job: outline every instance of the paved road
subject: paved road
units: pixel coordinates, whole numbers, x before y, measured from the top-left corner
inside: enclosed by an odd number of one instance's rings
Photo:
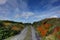
[[[35,31],[33,27],[26,27],[21,33],[13,37],[11,37],[7,39],[4,40],[37,40],[35,33]]]
[[[25,38],[23,39],[26,40],[32,40],[32,33],[31,35],[32,31],[31,33],[31,27],[29,27]]]
[[[31,27],[32,33],[32,40],[37,40],[36,36],[36,32],[33,27]]]

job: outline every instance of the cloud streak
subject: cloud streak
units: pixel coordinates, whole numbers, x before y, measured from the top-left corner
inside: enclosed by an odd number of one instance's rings
[[[39,15],[35,15],[34,17],[41,20],[42,19],[55,17],[59,17],[60,13],[60,6],[57,6],[50,9],[42,12],[38,12],[42,14]]]
[[[54,15],[49,18],[58,18],[58,16]]]
[[[5,4],[7,1],[8,0],[0,0],[0,5]]]
[[[35,14],[31,12],[23,12],[22,14],[18,14],[14,17],[17,18],[22,18],[27,19]]]

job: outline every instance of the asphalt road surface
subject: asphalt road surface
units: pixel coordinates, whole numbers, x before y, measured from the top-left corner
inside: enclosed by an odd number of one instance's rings
[[[7,39],[4,40],[38,40],[35,34],[36,33],[34,28],[31,26],[32,27],[27,27],[23,30],[22,31],[21,33],[15,36],[11,37]]]

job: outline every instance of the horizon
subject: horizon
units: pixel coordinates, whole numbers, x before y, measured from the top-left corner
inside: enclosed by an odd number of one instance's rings
[[[29,23],[34,24],[32,23],[37,22],[47,19],[53,19],[51,18],[44,18],[46,19],[37,20],[39,21],[29,22],[20,22],[23,23]],[[19,24],[20,21],[8,20],[0,20],[1,21],[9,21],[18,22]],[[57,18],[55,17],[54,17],[52,18]]]
[[[39,21],[46,18],[60,18],[60,0],[0,0],[0,20],[9,20],[19,22],[28,23],[32,23],[36,21]]]

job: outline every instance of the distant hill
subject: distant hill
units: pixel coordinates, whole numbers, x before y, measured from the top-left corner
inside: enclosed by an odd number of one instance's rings
[[[40,21],[36,22],[33,23],[34,27],[35,25],[38,26],[42,24],[44,24],[48,23],[53,25],[57,25],[60,26],[60,18],[47,18]]]

